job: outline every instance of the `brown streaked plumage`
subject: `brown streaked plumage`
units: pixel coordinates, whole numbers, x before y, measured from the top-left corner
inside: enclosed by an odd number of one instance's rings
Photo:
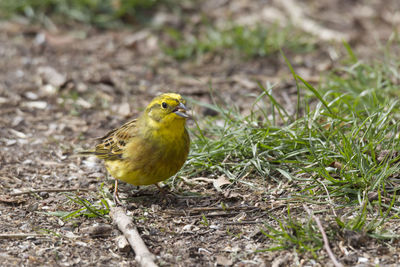
[[[120,127],[111,131],[101,138],[93,150],[80,152],[84,155],[92,154],[105,161],[105,165],[109,173],[116,179],[135,185],[146,185],[155,184],[170,177],[178,172],[186,160],[189,150],[190,139],[185,126],[186,119],[189,117],[186,113],[185,101],[179,94],[171,93],[163,94],[153,99],[146,109],[137,119],[127,122]],[[118,203],[117,189],[117,180],[114,195]]]

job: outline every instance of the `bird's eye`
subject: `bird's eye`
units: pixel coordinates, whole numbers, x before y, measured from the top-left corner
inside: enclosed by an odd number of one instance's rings
[[[167,103],[163,102],[162,101],[162,106],[164,109],[168,107]]]

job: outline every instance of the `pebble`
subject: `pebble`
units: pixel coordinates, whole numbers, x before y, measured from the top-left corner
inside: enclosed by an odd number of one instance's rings
[[[47,102],[41,101],[31,101],[23,103],[23,106],[28,108],[45,109],[46,109],[47,105]]]
[[[113,227],[113,226],[106,224],[96,224],[90,227],[82,228],[81,231],[85,233],[86,232],[89,236],[94,237],[100,237],[109,236],[114,228]]]
[[[122,235],[121,235],[116,238],[116,240],[117,246],[119,251],[122,252],[129,252],[131,250],[130,245],[126,238]]]
[[[26,208],[29,212],[33,212],[37,210],[38,208],[38,203],[36,202],[34,203],[33,203],[27,206]]]
[[[48,198],[49,197],[49,193],[47,192],[39,192],[39,196],[43,198],[44,199]]]
[[[66,76],[60,73],[56,70],[54,68],[47,66],[49,67],[42,67],[38,68],[38,73],[41,77],[43,81],[44,84],[48,84],[58,87],[62,86],[66,81]]]

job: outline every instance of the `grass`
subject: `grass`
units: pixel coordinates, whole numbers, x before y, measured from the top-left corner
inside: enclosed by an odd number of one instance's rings
[[[178,60],[185,60],[195,58],[199,58],[208,53],[217,54],[226,54],[227,50],[231,50],[246,58],[263,57],[276,53],[283,49],[299,53],[311,51],[315,48],[315,44],[310,36],[296,29],[292,26],[283,27],[276,25],[267,25],[258,24],[251,26],[236,25],[232,23],[232,25],[224,29],[219,29],[212,25],[205,26],[205,29],[199,29],[197,34],[191,34],[171,28],[165,29],[172,41],[168,45],[164,45],[164,52],[168,55]]]
[[[81,23],[94,25],[100,28],[109,28],[138,22],[143,23],[148,22],[149,18],[156,7],[161,5],[170,6],[174,4],[172,0],[81,0],[2,0],[0,3],[0,17],[9,17],[14,15],[18,15],[26,17],[31,21],[40,23],[49,26],[53,25],[53,21],[57,23],[65,24],[76,23]]]
[[[300,53],[311,51],[316,48],[316,42],[313,37],[297,29],[293,25],[286,26],[257,24],[250,26],[244,26],[233,23],[222,29],[216,27],[212,21],[208,21],[207,15],[203,14],[203,26],[192,25],[193,29],[189,32],[184,29],[152,25],[159,30],[159,35],[168,37],[162,40],[164,53],[178,60],[186,60],[201,57],[206,54],[224,55],[228,50],[245,58],[263,57],[278,53],[280,49]],[[0,18],[8,19],[17,16],[26,18],[31,22],[40,24],[52,29],[57,25],[66,26],[74,26],[78,24],[91,25],[101,29],[136,26],[141,25],[150,25],[155,13],[161,7],[175,14],[180,14],[183,21],[190,21],[190,14],[183,14],[185,2],[173,0],[42,0],[1,0],[0,5]],[[189,0],[185,1],[195,5],[197,1]]]
[[[315,251],[322,248],[322,238],[316,225],[300,206],[304,204],[316,206],[314,212],[319,211],[330,226],[328,236],[335,241],[345,231],[356,231],[377,239],[392,240],[400,237],[392,231],[390,226],[399,222],[398,198],[400,163],[399,122],[398,83],[400,75],[398,57],[387,57],[379,61],[365,63],[357,58],[348,46],[349,56],[344,66],[327,75],[319,88],[315,88],[293,72],[300,91],[306,91],[305,97],[299,100],[301,114],[289,115],[274,96],[273,86],[259,87],[264,91],[255,101],[251,115],[244,117],[233,107],[196,103],[219,112],[218,118],[209,118],[207,122],[192,132],[194,136],[191,155],[182,174],[188,177],[215,175],[225,175],[233,182],[252,185],[252,178],[267,179],[268,183],[288,181],[295,192],[289,195],[283,195],[280,200],[286,200],[288,207],[299,211],[273,220],[277,227],[267,224],[263,231],[265,235],[276,242],[277,246],[271,246],[266,250],[294,248],[300,251],[307,251],[315,255]]]
[[[84,198],[80,197],[75,193],[67,193],[65,194],[71,205],[78,208],[74,210],[70,211],[62,211],[46,212],[47,215],[59,217],[66,221],[77,218],[83,216],[83,217],[92,218],[104,217],[108,215],[110,208],[106,200],[106,195],[110,195],[106,187],[102,184],[99,191],[99,194],[95,196],[95,200],[91,202]]]
[[[284,249],[290,249],[294,248],[299,250],[300,252],[304,252],[308,251],[315,257],[317,257],[316,251],[322,248],[323,244],[322,237],[318,232],[317,228],[311,219],[309,219],[305,222],[298,221],[290,215],[290,209],[288,209],[288,217],[282,220],[275,219],[278,223],[279,227],[277,228],[272,227],[266,224],[265,226],[266,230],[261,230],[262,234],[274,241],[276,245],[268,248],[257,251],[258,252],[272,251]]]
[[[189,177],[225,175],[234,185],[239,183],[251,187],[260,186],[254,181],[262,179],[269,183],[281,184],[285,182],[290,186],[290,194],[282,194],[278,200],[287,203],[287,213],[279,216],[268,215],[271,219],[260,230],[273,243],[258,252],[285,249],[291,249],[301,253],[309,252],[315,259],[323,246],[322,236],[314,220],[302,208],[304,204],[324,220],[325,230],[333,247],[349,230],[386,242],[399,238],[391,226],[399,223],[399,201],[397,192],[400,187],[398,174],[400,170],[399,117],[400,106],[397,100],[400,63],[397,56],[386,57],[374,62],[363,62],[347,47],[349,55],[342,67],[334,70],[325,77],[317,89],[292,71],[293,77],[297,83],[299,94],[305,96],[298,99],[298,114],[289,114],[274,95],[274,86],[268,84],[259,86],[263,93],[256,97],[251,114],[245,117],[233,106],[193,102],[215,111],[220,115],[197,122],[198,126],[193,132],[191,155],[180,174]],[[93,203],[77,197],[69,197],[70,201],[82,207],[77,211],[57,214],[65,219],[75,218],[80,216],[95,217],[108,215],[108,208],[103,198]],[[205,226],[210,226],[204,214],[199,223]],[[263,197],[267,203],[269,192],[265,190]]]

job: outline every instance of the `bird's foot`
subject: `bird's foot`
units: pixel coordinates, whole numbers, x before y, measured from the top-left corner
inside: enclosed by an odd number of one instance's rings
[[[113,195],[113,199],[116,206],[123,206],[123,205],[119,198],[118,191],[118,180],[115,180],[115,183]]]
[[[113,194],[113,199],[116,206],[123,206],[123,205],[120,199],[119,198],[118,194],[113,193],[115,194]]]

